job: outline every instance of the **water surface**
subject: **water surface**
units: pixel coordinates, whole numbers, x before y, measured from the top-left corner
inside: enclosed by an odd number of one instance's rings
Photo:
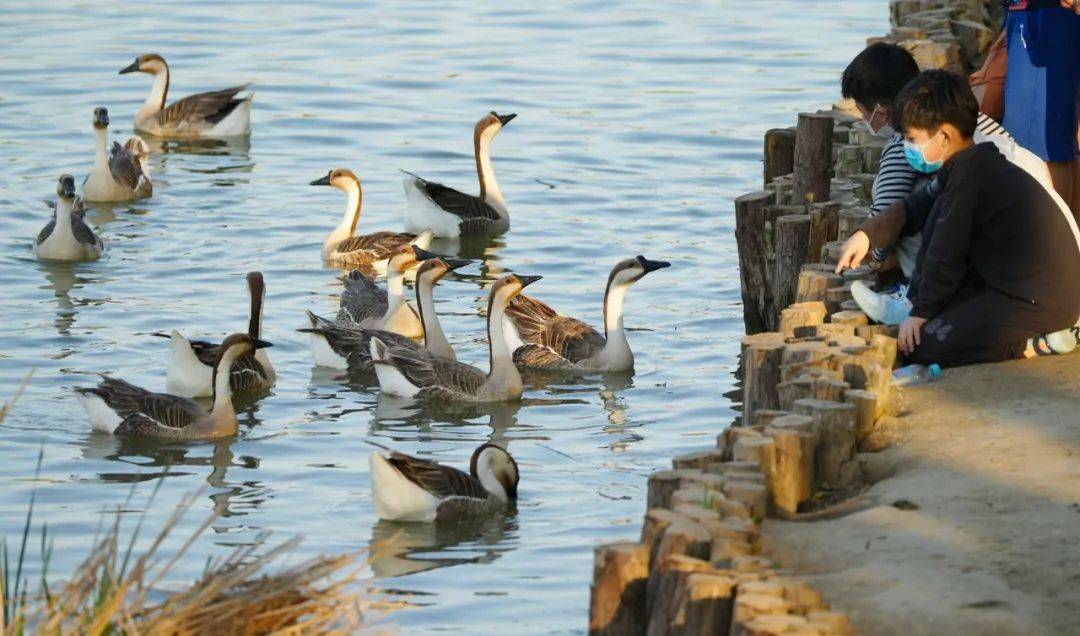
[[[171,585],[197,575],[205,560],[265,531],[306,537],[297,556],[353,550],[381,542],[371,573],[380,589],[403,593],[417,608],[394,616],[405,633],[498,633],[511,623],[522,633],[579,633],[585,626],[593,546],[638,534],[646,475],[676,454],[706,446],[736,414],[728,398],[742,329],[731,199],[759,186],[761,134],[768,127],[791,125],[797,110],[832,102],[842,67],[868,36],[886,29],[887,3],[862,0],[632,3],[509,2],[329,3],[230,2],[140,3],[4,2],[0,7],[0,312],[0,396],[9,396],[30,368],[35,377],[0,433],[0,536],[17,537],[32,487],[56,543],[53,572],[62,575],[81,559],[103,514],[124,502],[133,483],[168,475],[147,523],[160,524],[183,494],[207,488],[173,540],[175,546],[213,510],[222,515],[175,572]],[[404,200],[399,168],[475,192],[470,133],[475,120],[490,109],[520,114],[495,141],[494,164],[513,217],[511,232],[490,245],[466,246],[477,262],[439,285],[441,319],[462,359],[484,366],[487,356],[481,313],[489,283],[506,271],[545,275],[530,291],[560,310],[599,325],[604,281],[614,262],[639,253],[674,263],[632,288],[625,309],[638,372],[530,386],[522,403],[451,411],[380,399],[368,380],[314,367],[301,327],[305,309],[332,314],[340,284],[319,259],[319,244],[341,216],[344,194],[306,184],[336,166],[352,168],[365,185],[361,231],[400,228]],[[92,163],[91,110],[104,104],[113,116],[110,139],[123,140],[151,82],[147,76],[115,74],[142,52],[163,53],[172,66],[172,97],[252,80],[256,93],[251,143],[199,146],[168,144],[151,158],[156,196],[133,204],[99,206],[88,214],[108,245],[100,262],[69,266],[36,262],[29,251],[61,171],[83,176]],[[163,390],[167,342],[147,334],[172,328],[213,339],[246,326],[245,271],[263,270],[268,286],[266,333],[280,378],[271,395],[245,407],[237,439],[199,444],[136,443],[92,433],[70,391],[103,370],[153,390]],[[377,522],[371,507],[367,463],[370,441],[459,466],[487,439],[508,445],[523,470],[517,514],[466,526],[408,528]],[[129,510],[140,512],[152,485],[144,483]],[[45,451],[40,481],[31,481],[38,449]]]

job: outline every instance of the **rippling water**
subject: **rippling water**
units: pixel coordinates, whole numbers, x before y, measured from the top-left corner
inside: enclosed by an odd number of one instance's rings
[[[707,445],[735,414],[729,399],[742,326],[730,199],[759,185],[761,132],[792,123],[795,111],[833,100],[839,72],[867,35],[884,32],[888,3],[867,0],[627,3],[510,2],[294,4],[251,2],[0,3],[0,311],[0,397],[9,396],[29,369],[36,374],[0,433],[0,535],[16,538],[32,488],[56,542],[53,573],[70,572],[106,511],[123,503],[133,483],[169,474],[148,516],[159,524],[183,494],[207,487],[173,541],[180,542],[212,510],[223,515],[175,572],[175,582],[199,573],[204,560],[265,531],[306,537],[299,555],[359,549],[378,541],[383,548],[371,567],[377,588],[404,593],[416,608],[393,616],[406,632],[491,633],[513,622],[522,633],[577,633],[585,627],[593,545],[638,534],[646,474],[677,453]],[[437,294],[444,325],[462,360],[486,365],[481,309],[487,284],[506,270],[545,275],[529,292],[599,326],[603,284],[613,262],[639,253],[674,262],[631,289],[626,317],[638,373],[529,387],[522,403],[449,412],[383,400],[365,379],[313,367],[302,327],[304,309],[332,314],[340,284],[319,260],[319,245],[344,208],[341,192],[305,185],[337,165],[354,169],[366,187],[361,231],[399,228],[403,209],[399,167],[473,192],[472,123],[490,109],[520,114],[495,142],[494,164],[511,210],[514,229],[493,244],[466,249],[478,262],[441,283]],[[167,145],[151,158],[156,196],[131,205],[99,206],[88,214],[108,245],[100,262],[70,266],[38,263],[29,252],[60,172],[84,175],[92,163],[91,111],[104,104],[112,115],[111,139],[122,140],[150,86],[148,76],[115,74],[141,52],[165,54],[172,68],[172,97],[253,80],[256,92],[251,143],[202,147]],[[246,326],[245,271],[262,269],[268,285],[265,335],[280,376],[272,395],[245,409],[238,438],[214,444],[134,443],[92,433],[70,390],[104,370],[151,389],[163,390],[167,342],[146,334],[172,328],[215,338]],[[377,523],[370,503],[367,440],[463,467],[475,445],[490,439],[508,445],[523,469],[519,509],[513,516],[447,529]],[[152,486],[145,484],[127,509],[139,512]],[[38,449],[45,452],[40,481],[32,480]]]

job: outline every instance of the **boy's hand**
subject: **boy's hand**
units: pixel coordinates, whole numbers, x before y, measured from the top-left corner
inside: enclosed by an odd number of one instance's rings
[[[1060,0],[1061,7],[1066,9],[1070,9],[1074,11],[1077,15],[1080,15],[1080,0]]]
[[[898,347],[903,354],[908,355],[912,353],[921,343],[921,330],[927,319],[914,316],[909,316],[901,325],[899,329],[898,342]]]
[[[868,264],[871,269],[882,272],[900,269],[901,267],[899,260],[895,252],[888,253],[883,261],[877,261],[871,258]]]
[[[839,261],[834,272],[839,274],[846,268],[858,268],[866,257],[871,247],[869,236],[864,231],[858,230],[844,243]]]

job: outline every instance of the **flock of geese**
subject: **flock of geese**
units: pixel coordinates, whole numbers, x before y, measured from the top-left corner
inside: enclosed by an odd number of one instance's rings
[[[491,144],[498,134],[515,116],[490,112],[475,125],[473,139],[480,194],[474,196],[405,172],[406,215],[404,232],[356,233],[362,205],[361,181],[348,169],[335,169],[310,184],[343,190],[347,198],[342,222],[327,235],[320,252],[326,264],[347,269],[338,313],[330,319],[308,312],[307,334],[316,365],[376,374],[381,392],[402,397],[449,402],[489,402],[521,399],[523,369],[563,372],[628,371],[635,363],[623,325],[623,304],[628,287],[649,273],[670,264],[637,256],[616,263],[608,278],[602,305],[603,332],[521,293],[541,276],[509,274],[498,279],[490,289],[486,317],[489,364],[486,370],[458,361],[435,312],[434,289],[443,276],[471,262],[428,252],[432,239],[498,235],[510,229],[509,212],[491,166]],[[156,393],[103,374],[99,385],[74,389],[94,429],[113,434],[185,441],[236,435],[239,425],[232,401],[233,393],[267,390],[277,378],[267,350],[272,344],[261,339],[265,285],[261,272],[247,275],[250,309],[248,331],[231,334],[219,343],[188,339],[178,331],[155,334],[169,340],[170,357],[166,377],[167,393]],[[119,73],[142,72],[154,77],[150,95],[134,117],[135,137],[108,147],[109,111],[94,109],[95,157],[79,195],[73,175],[60,175],[52,217],[33,244],[36,257],[48,260],[95,260],[105,245],[84,220],[86,203],[139,199],[154,195],[147,163],[150,148],[140,135],[173,139],[219,138],[250,134],[251,93],[243,95],[247,85],[192,95],[167,105],[171,69],[159,54],[144,54]],[[473,452],[468,473],[401,453],[372,454],[370,463],[376,513],[385,520],[430,521],[449,516],[476,515],[506,508],[516,500],[519,475],[515,460],[500,446],[485,443]],[[406,298],[405,280],[415,272],[415,303]],[[376,284],[375,275],[386,275],[386,289]],[[209,410],[191,398],[210,398]]]

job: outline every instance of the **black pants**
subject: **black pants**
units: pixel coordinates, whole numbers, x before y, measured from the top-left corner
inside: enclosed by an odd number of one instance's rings
[[[1048,309],[988,288],[979,281],[970,281],[946,308],[923,326],[920,345],[905,360],[910,364],[938,364],[942,367],[951,367],[1021,358],[1029,338],[1071,327],[1077,319],[1076,303],[1065,302],[1063,309]]]

